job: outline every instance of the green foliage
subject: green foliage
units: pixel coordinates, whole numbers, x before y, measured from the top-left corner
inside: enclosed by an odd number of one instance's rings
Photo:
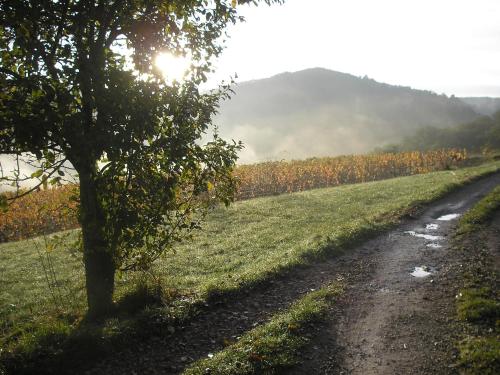
[[[88,210],[84,205],[97,205],[104,215],[101,231],[108,248],[115,254],[117,264],[126,267],[147,265],[177,238],[180,229],[196,228],[191,215],[206,199],[194,198],[208,192],[207,185],[218,187],[203,197],[230,201],[233,188],[229,173],[234,163],[239,146],[228,144],[217,137],[204,148],[197,141],[208,128],[222,92],[201,93],[198,89],[210,64],[208,59],[219,54],[222,48],[218,42],[224,27],[238,20],[235,9],[223,2],[211,9],[201,1],[147,2],[116,2],[111,6],[89,2],[72,3],[59,1],[19,2],[3,1],[1,5],[2,12],[1,25],[2,68],[0,77],[4,88],[0,101],[2,131],[9,135],[1,138],[1,151],[28,151],[38,155],[50,166],[55,162],[57,152],[64,154],[80,174],[88,172],[97,192],[96,202],[82,201],[84,214]],[[194,66],[184,83],[166,84],[152,63],[157,50],[168,50],[180,54],[192,54]],[[126,40],[126,47],[131,51],[135,70],[126,65],[124,45],[117,41],[120,36]],[[31,176],[49,180],[41,168]],[[105,157],[106,167],[96,171],[96,163]]]
[[[307,294],[284,311],[273,316],[269,322],[246,333],[236,343],[217,353],[211,359],[203,359],[196,362],[184,371],[183,375],[194,375],[215,374],[219,375],[244,374],[274,374],[285,368],[298,363],[300,356],[300,349],[307,344],[308,340],[304,335],[305,331],[304,326],[308,323],[319,320],[324,315],[336,296],[342,292],[342,286],[338,284],[332,284]]]
[[[478,289],[466,289],[461,292],[457,305],[458,317],[463,320],[470,322],[482,323],[493,322],[500,318],[500,302],[493,299],[491,291],[487,288],[482,288]]]
[[[481,338],[469,338],[463,341],[460,345],[460,362],[465,369],[465,374],[476,375],[497,375],[500,371],[500,340],[496,337]]]
[[[484,225],[500,207],[500,187],[496,187],[485,197],[480,201],[470,210],[461,217],[456,232],[457,237],[469,234],[480,229],[482,225]]]
[[[7,197],[6,195],[0,194],[0,209],[3,213],[4,212],[7,210],[7,203],[8,205]]]

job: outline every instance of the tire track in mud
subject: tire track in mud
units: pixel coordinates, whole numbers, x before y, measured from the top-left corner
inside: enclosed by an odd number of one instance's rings
[[[401,364],[417,360],[407,344],[398,337],[390,342],[387,334],[394,319],[403,319],[422,310],[423,286],[438,278],[443,269],[435,254],[445,254],[447,250],[447,236],[455,221],[437,221],[438,217],[450,213],[462,213],[500,182],[498,173],[468,185],[432,204],[416,219],[405,219],[400,226],[350,250],[347,254],[325,260],[309,266],[296,268],[253,289],[206,306],[202,310],[199,315],[179,327],[172,327],[144,342],[134,344],[130,349],[122,351],[82,371],[86,374],[178,374],[190,363],[209,354],[222,349],[226,340],[234,340],[253,327],[264,322],[279,310],[285,308],[302,295],[330,281],[340,278],[345,278],[350,286],[343,300],[332,314],[327,326],[316,339],[319,344],[306,349],[304,364],[289,371],[296,374],[342,373],[347,374],[407,374],[412,372],[392,371]],[[424,278],[414,278],[410,274],[416,266],[426,266],[425,270],[434,273]],[[432,241],[411,235],[405,231],[443,237]],[[439,224],[437,229],[426,228],[427,224]],[[441,248],[427,247],[430,243],[439,244]],[[380,360],[381,353],[386,353],[386,359]]]

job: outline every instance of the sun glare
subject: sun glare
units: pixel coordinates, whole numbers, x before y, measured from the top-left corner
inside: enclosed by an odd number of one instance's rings
[[[159,69],[166,80],[170,82],[177,81],[179,82],[182,81],[189,68],[191,62],[188,58],[177,56],[167,52],[158,54],[155,60],[155,66]]]

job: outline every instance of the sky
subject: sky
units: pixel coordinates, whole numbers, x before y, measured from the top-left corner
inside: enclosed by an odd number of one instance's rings
[[[239,12],[246,17],[246,22],[229,28],[229,33],[231,37],[223,54],[216,63],[217,71],[210,80],[215,83],[237,73],[239,82],[267,77],[286,71],[294,71],[315,67],[322,67],[359,76],[367,76],[381,82],[405,86],[458,96],[500,96],[500,0],[286,0],[284,5],[238,6]]]

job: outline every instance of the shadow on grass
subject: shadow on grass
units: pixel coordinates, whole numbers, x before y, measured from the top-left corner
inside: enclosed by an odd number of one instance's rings
[[[123,297],[116,303],[114,311],[108,316],[104,317],[99,320],[79,319],[67,316],[59,316],[48,322],[31,326],[27,335],[25,331],[23,339],[11,350],[0,350],[0,375],[9,374],[35,374],[39,375],[76,373],[78,369],[83,369],[108,356],[117,350],[151,336],[169,332],[168,327],[172,325],[178,325],[189,316],[194,316],[195,303],[180,302],[180,296],[176,290],[163,290],[156,284],[140,282],[133,291]]]
[[[55,320],[53,325],[35,328],[31,342],[18,345],[16,349],[0,356],[0,367],[3,363],[5,374],[35,374],[40,375],[77,373],[82,372],[97,362],[124,348],[133,346],[143,340],[156,336],[173,337],[177,327],[192,319],[214,302],[236,298],[242,293],[265,287],[272,280],[278,277],[286,277],[298,267],[308,267],[316,262],[342,255],[349,249],[385,231],[396,224],[396,219],[392,225],[372,225],[368,223],[357,231],[333,240],[328,239],[315,251],[303,256],[300,263],[278,268],[267,274],[262,279],[249,281],[240,285],[236,289],[216,290],[209,290],[202,298],[182,295],[175,289],[163,289],[160,282],[139,282],[133,291],[119,300],[113,313],[100,321],[92,321],[84,318],[73,324],[61,324],[61,319]]]

